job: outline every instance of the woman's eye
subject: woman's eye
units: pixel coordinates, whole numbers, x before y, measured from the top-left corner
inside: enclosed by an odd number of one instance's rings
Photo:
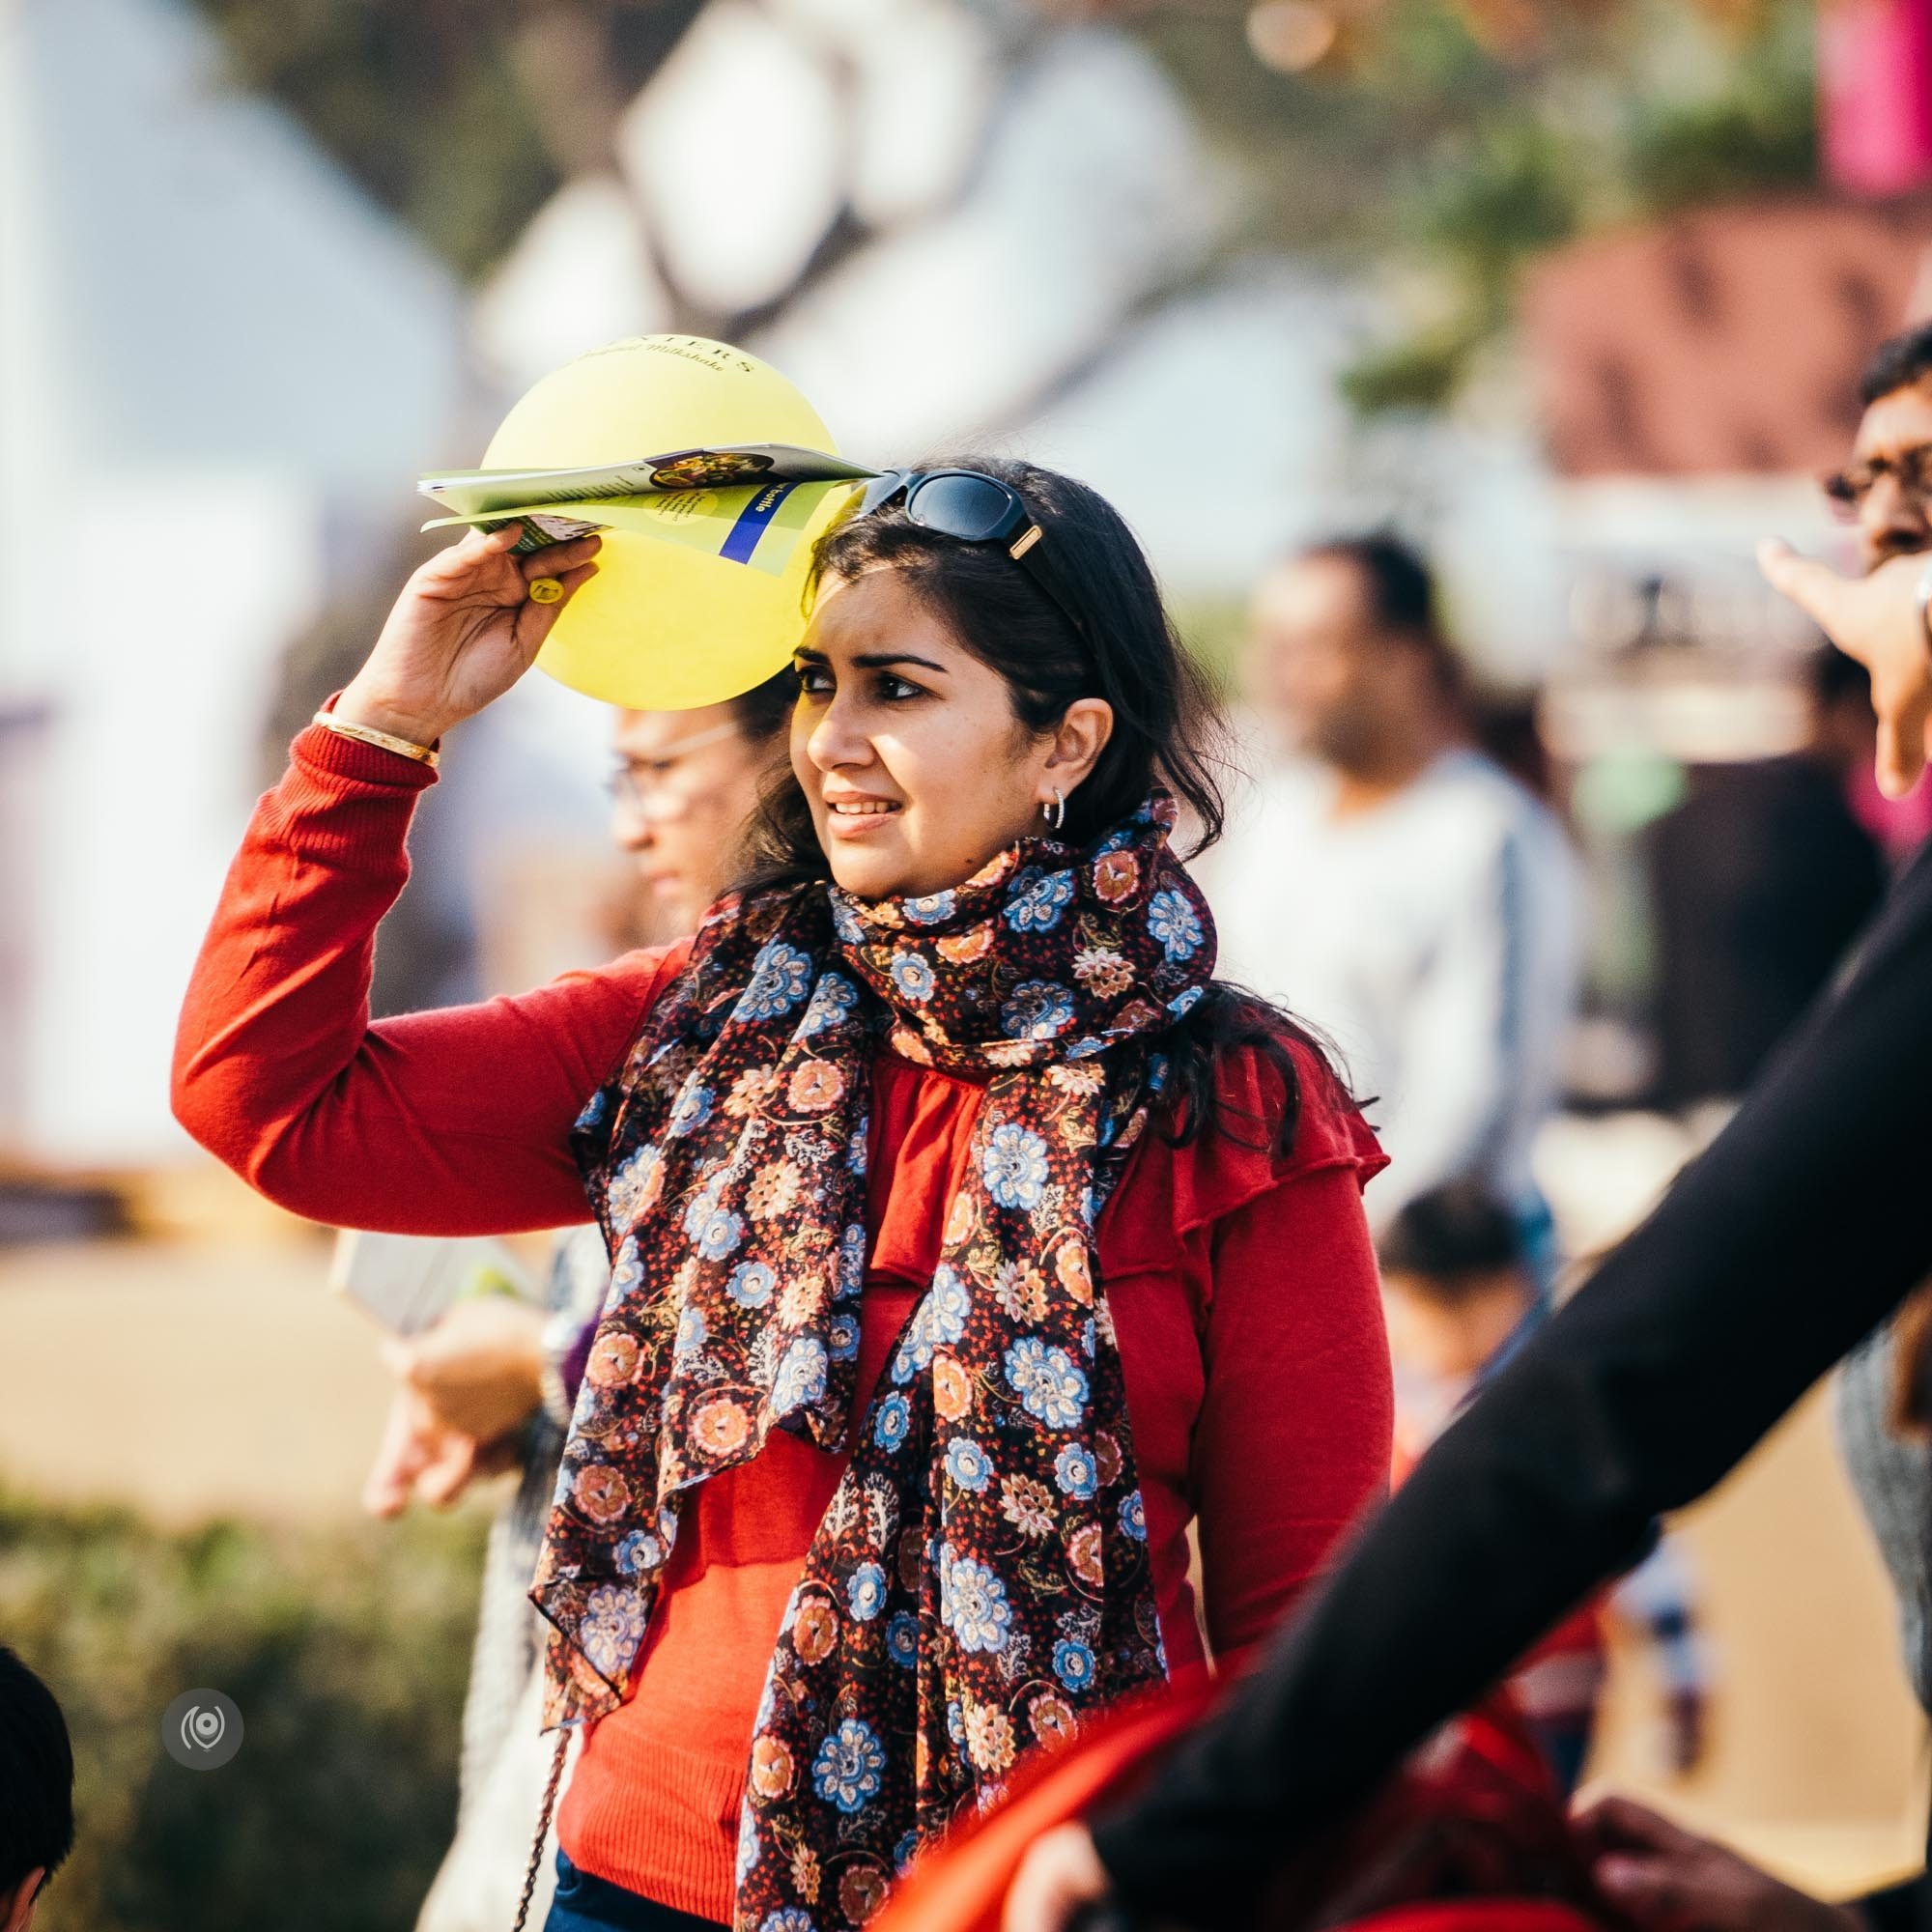
[[[888,673],[881,678],[881,696],[889,701],[901,701],[924,695],[922,687],[904,678]]]
[[[831,677],[823,668],[808,664],[798,664],[794,668],[800,690],[804,694],[821,695],[831,690]]]

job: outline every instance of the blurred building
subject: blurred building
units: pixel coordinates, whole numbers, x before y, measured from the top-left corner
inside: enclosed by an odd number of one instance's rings
[[[461,298],[448,276],[279,113],[229,86],[206,29],[176,0],[0,0],[0,501],[12,563],[0,590],[0,1151],[43,1165],[98,1167],[147,1162],[186,1147],[167,1115],[167,1058],[182,986],[256,783],[259,733],[281,651],[410,512],[409,477],[445,451],[464,369]]]

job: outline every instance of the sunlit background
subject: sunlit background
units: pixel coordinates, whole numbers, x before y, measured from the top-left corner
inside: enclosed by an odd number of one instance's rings
[[[1592,879],[1589,987],[1544,1177],[1577,1253],[1630,1226],[1708,1124],[1678,1110],[1641,838],[1704,771],[1793,750],[1811,634],[1757,582],[1749,545],[1767,531],[1834,554],[1814,474],[1844,456],[1869,349],[1932,302],[1932,5],[1926,0],[1264,0],[1259,6],[885,0],[0,0],[0,1633],[46,1666],[83,1737],[83,1848],[44,1906],[50,1928],[407,1926],[445,1839],[483,1499],[447,1520],[381,1530],[355,1518],[387,1387],[366,1328],[323,1289],[327,1245],[217,1173],[170,1121],[165,1068],[180,992],[242,826],[296,726],[354,669],[423,540],[417,472],[474,463],[508,402],[561,360],[612,337],[673,328],[742,343],[783,370],[861,462],[970,450],[1024,453],[1094,482],[1140,530],[1194,645],[1227,678],[1254,573],[1295,540],[1389,524],[1431,551],[1497,749],[1552,788]],[[1876,1571],[1811,1411],[1693,1520],[1721,1685],[1712,1756],[1674,1789],[1648,1744],[1640,1672],[1624,1684],[1603,1768],[1819,1883],[1851,1886],[1909,1858],[1918,1739]],[[387,1011],[522,985],[609,953],[636,918],[605,836],[605,715],[539,675],[455,736],[415,835],[416,878],[384,936],[377,999]],[[238,1697],[260,1771],[239,1814],[170,1774],[147,1716],[199,1682]],[[1902,852],[1927,821],[1883,822]]]

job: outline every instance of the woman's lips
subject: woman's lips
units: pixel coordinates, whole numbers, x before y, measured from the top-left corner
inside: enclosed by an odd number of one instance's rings
[[[860,838],[876,834],[893,821],[902,809],[898,803],[881,799],[826,800],[828,831],[832,837],[843,840]]]

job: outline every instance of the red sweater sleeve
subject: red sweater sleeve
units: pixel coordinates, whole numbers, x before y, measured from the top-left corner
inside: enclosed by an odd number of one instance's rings
[[[1393,1423],[1391,1374],[1375,1254],[1360,1197],[1366,1180],[1385,1163],[1353,1109],[1338,1099],[1312,1053],[1302,1063],[1302,1120],[1294,1152],[1264,1186],[1213,1223],[1212,1292],[1204,1345],[1206,1388],[1192,1450],[1207,1624],[1214,1653],[1223,1661],[1269,1634],[1366,1505],[1387,1494]]]
[[[682,964],[683,947],[632,953],[604,970],[570,974],[530,994],[370,1024],[367,1005],[376,928],[408,878],[406,838],[415,798],[434,775],[395,755],[311,725],[296,739],[288,773],[257,806],[188,985],[176,1043],[172,1089],[175,1114],[193,1137],[277,1204],[313,1220],[376,1230],[434,1235],[501,1234],[583,1221],[588,1210],[567,1140],[571,1123],[625,1049],[657,991]]]

